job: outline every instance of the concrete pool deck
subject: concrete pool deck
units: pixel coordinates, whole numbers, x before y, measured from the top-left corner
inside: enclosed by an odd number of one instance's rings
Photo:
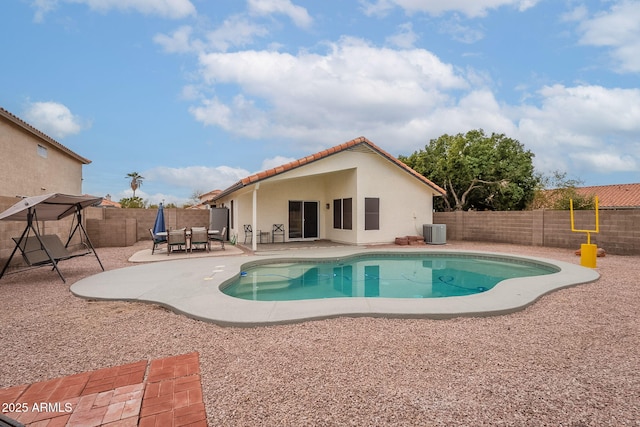
[[[173,259],[164,255],[165,262],[155,262],[103,272],[76,282],[70,289],[74,295],[88,299],[134,301],[156,303],[193,318],[229,326],[251,326],[300,322],[307,320],[344,316],[367,316],[404,318],[419,317],[440,319],[467,316],[484,316],[504,314],[520,310],[535,302],[540,297],[555,290],[597,280],[600,276],[596,271],[575,264],[543,258],[518,256],[493,252],[449,250],[430,247],[373,249],[349,246],[338,246],[289,251],[268,251],[252,255],[229,252],[224,256]],[[530,260],[557,266],[561,271],[549,275],[505,280],[486,292],[470,296],[426,299],[360,298],[339,298],[291,301],[253,301],[230,297],[219,290],[220,285],[238,276],[246,263],[280,260],[287,261],[314,258],[341,258],[362,253],[415,253],[478,254],[506,259]]]

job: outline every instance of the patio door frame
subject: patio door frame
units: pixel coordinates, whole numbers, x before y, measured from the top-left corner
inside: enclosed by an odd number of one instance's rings
[[[320,201],[296,200],[288,200],[288,236],[290,241],[311,240],[319,239],[320,232],[319,228],[320,222]]]

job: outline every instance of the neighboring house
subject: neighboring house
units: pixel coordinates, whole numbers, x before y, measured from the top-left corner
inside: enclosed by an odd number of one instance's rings
[[[215,196],[221,192],[221,190],[213,190],[203,194],[198,197],[199,202],[193,205],[186,207],[186,209],[192,209],[205,210],[210,208],[210,204],[212,200]]]
[[[107,208],[120,208],[122,207],[120,203],[112,201],[112,197],[110,194],[106,194],[108,195],[105,195],[100,204],[98,207]]]
[[[82,195],[82,166],[91,162],[91,161],[77,154],[45,134],[4,109],[0,108],[0,196],[13,197],[18,196],[32,196],[51,193],[61,193],[73,195]]]
[[[575,189],[581,196],[589,196],[593,195],[598,196],[599,208],[604,209],[640,209],[640,183],[624,184],[581,187]]]
[[[221,193],[222,190],[216,189],[203,194],[199,196],[200,203],[204,204],[208,204],[210,202],[217,196]]]
[[[270,241],[273,224],[284,224],[286,241],[325,239],[350,244],[369,244],[393,242],[395,237],[422,234],[423,224],[432,224],[433,197],[446,194],[444,190],[365,138],[361,137],[284,165],[249,176],[217,194],[211,200],[212,206],[229,208],[230,215],[229,222],[230,235],[237,235],[240,242],[244,241],[244,225],[251,225],[256,237],[253,241],[254,249],[259,241]]]

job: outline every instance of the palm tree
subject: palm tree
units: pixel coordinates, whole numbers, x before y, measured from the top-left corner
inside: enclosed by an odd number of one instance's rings
[[[133,191],[133,197],[135,197],[135,193],[137,189],[141,186],[144,179],[145,178],[136,172],[133,172],[128,174],[125,178],[130,179],[130,186]]]

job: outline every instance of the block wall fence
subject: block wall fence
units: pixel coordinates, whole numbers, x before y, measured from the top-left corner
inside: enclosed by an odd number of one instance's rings
[[[141,240],[151,240],[148,229],[153,227],[157,213],[157,209],[124,209],[91,207],[83,210],[83,224],[94,247],[121,247],[130,246]],[[209,210],[202,210],[169,208],[164,210],[166,226],[172,228],[199,226],[207,226],[209,222]],[[0,221],[0,269],[4,266],[15,246],[11,238],[20,236],[28,223],[20,221]],[[67,239],[74,221],[75,215],[56,221],[37,222],[37,227],[41,234],[57,234],[64,243]],[[16,203],[18,199],[11,197],[0,197],[0,213]],[[74,250],[80,248],[81,242],[77,232],[69,246]],[[18,252],[14,257],[12,264],[21,264],[22,258]]]
[[[508,243],[526,245],[579,249],[581,244],[587,243],[587,234],[571,232],[570,211],[536,210],[534,211],[483,211],[437,212],[433,214],[433,224],[446,224],[448,240]],[[640,255],[640,209],[629,209],[627,210],[599,210],[599,234],[591,233],[591,242],[611,254],[624,255]],[[575,229],[591,230],[595,229],[595,211],[575,211]]]
[[[569,211],[536,210],[530,211],[437,212],[433,214],[433,223],[447,225],[447,240],[511,243],[522,245],[542,246],[578,249],[582,243],[586,243],[586,234],[571,232],[570,215]],[[87,208],[83,212],[83,222],[94,247],[120,247],[131,246],[137,241],[150,239],[148,229],[153,227],[158,209]],[[608,253],[622,255],[640,255],[640,209],[623,210],[603,210],[599,211],[600,233],[591,235],[592,241]],[[201,210],[169,208],[164,210],[166,226],[172,228],[206,226],[209,221],[209,210]],[[12,237],[19,237],[26,226],[26,222],[0,221],[0,265],[4,265],[14,248]],[[70,232],[73,216],[69,216],[62,221],[38,222],[41,234],[58,234],[64,243]],[[594,211],[576,211],[576,224],[577,229],[595,229]],[[16,203],[16,198],[0,197],[0,213]],[[80,244],[79,237],[74,237],[71,243],[74,248]],[[21,262],[21,257],[16,255],[17,262]]]
[[[130,246],[141,240],[150,240],[149,228],[153,228],[157,214],[157,209],[128,209],[106,208],[89,208],[84,211],[87,228],[87,232],[92,242],[95,247],[119,247]],[[165,224],[167,228],[177,228],[199,226],[209,226],[209,210],[168,208],[164,209]]]

